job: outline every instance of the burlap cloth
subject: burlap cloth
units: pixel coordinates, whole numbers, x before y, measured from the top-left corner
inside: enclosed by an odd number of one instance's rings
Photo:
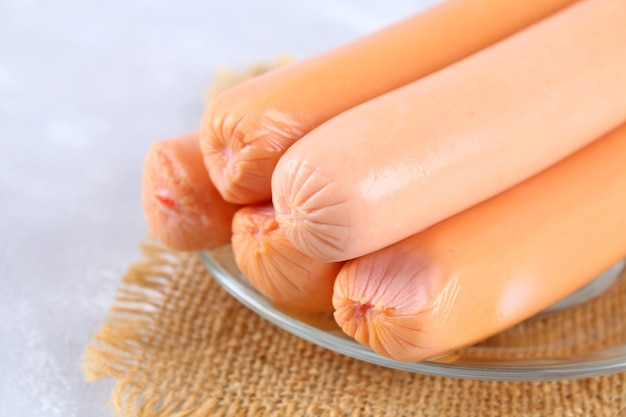
[[[143,246],[145,259],[131,267],[121,284],[110,316],[88,346],[83,365],[87,378],[112,377],[116,380],[112,395],[112,409],[120,416],[162,417],[166,416],[531,416],[626,416],[626,373],[584,379],[544,382],[500,382],[467,380],[424,375],[393,370],[352,359],[309,343],[277,327],[250,311],[223,290],[194,253],[175,253],[152,243]],[[606,307],[602,302],[581,309],[589,316]],[[626,285],[621,284],[612,290],[620,293],[614,298],[624,300]],[[556,326],[555,334],[563,330]]]
[[[145,259],[131,267],[121,283],[110,315],[86,349],[83,366],[87,380],[110,376],[116,380],[111,399],[112,413],[126,417],[268,416],[528,416],[626,416],[626,373],[585,379],[544,382],[494,382],[447,378],[398,371],[348,358],[305,341],[273,325],[246,308],[232,297],[213,279],[195,253],[173,252],[149,241],[142,247]],[[533,344],[541,357],[563,357],[576,353],[578,343],[557,346],[564,332],[572,332],[572,326],[597,330],[597,336],[579,341],[586,348],[626,345],[626,335],[619,323],[609,326],[602,317],[626,317],[626,279],[625,275],[607,296],[545,319],[536,326],[519,325],[482,343],[485,348],[502,343]],[[219,72],[208,94],[209,98],[233,84],[287,62],[290,58],[281,58],[273,63],[257,65],[240,74],[226,69]],[[472,353],[480,357],[482,350],[473,348]]]

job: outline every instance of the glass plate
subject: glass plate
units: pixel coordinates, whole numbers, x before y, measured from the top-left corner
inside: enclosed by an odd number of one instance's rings
[[[626,274],[622,273],[626,261],[619,262],[582,289],[536,316],[480,343],[435,360],[419,362],[400,362],[383,357],[345,335],[335,323],[331,313],[305,313],[290,311],[275,305],[257,292],[237,268],[230,245],[208,252],[199,252],[199,257],[223,288],[242,303],[267,320],[299,337],[341,354],[372,363],[405,371],[443,376],[485,380],[530,381],[578,378],[602,375],[626,370]]]

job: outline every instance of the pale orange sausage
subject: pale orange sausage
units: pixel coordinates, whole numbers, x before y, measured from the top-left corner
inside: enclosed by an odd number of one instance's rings
[[[273,175],[273,199],[279,223],[297,248],[309,255],[325,261],[338,261],[358,257],[398,241],[506,189],[545,168],[619,125],[626,117],[626,0],[585,0],[495,45],[423,79],[344,112],[308,134],[294,145],[283,155]]]
[[[229,243],[231,235],[231,222],[235,212],[240,206],[229,203],[224,200],[213,185],[205,168],[199,146],[197,132],[155,142],[147,152],[143,170],[141,193],[145,217],[155,238],[170,248],[181,250],[192,250],[209,249]]]
[[[277,304],[301,311],[332,311],[332,295],[334,280],[342,265],[338,263],[326,263],[315,260],[296,250],[280,229],[274,218],[274,210],[270,203],[265,205],[247,206],[238,211],[233,220],[232,246],[237,266],[258,291]]]
[[[345,332],[382,355],[405,361],[412,361],[435,357],[486,338],[539,312],[582,286],[626,255],[626,124],[547,170],[493,198],[439,223],[420,233],[379,251],[347,263],[337,277],[333,299],[336,320]]]
[[[380,31],[319,55],[271,72],[234,87],[214,99],[207,108],[200,127],[202,148],[211,177],[220,192],[227,201],[247,204],[270,200],[270,178],[277,161],[287,148],[309,131],[334,116],[358,104],[429,74],[471,54],[521,29],[574,2],[574,0],[509,1],[495,0],[449,0]]]

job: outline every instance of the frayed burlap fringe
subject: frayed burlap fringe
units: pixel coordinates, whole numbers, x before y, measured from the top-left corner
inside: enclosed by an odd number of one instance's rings
[[[112,377],[117,381],[112,394],[112,403],[115,413],[120,416],[173,416],[176,409],[181,411],[182,415],[191,415],[185,409],[183,400],[172,395],[157,395],[157,387],[150,387],[148,370],[144,369],[146,356],[163,335],[160,334],[164,311],[175,294],[176,278],[189,271],[185,269],[194,254],[184,254],[171,251],[157,244],[147,243],[142,246],[143,261],[131,267],[123,279],[109,317],[106,322],[94,336],[91,344],[87,347],[83,362],[83,370],[88,381],[101,377]]]

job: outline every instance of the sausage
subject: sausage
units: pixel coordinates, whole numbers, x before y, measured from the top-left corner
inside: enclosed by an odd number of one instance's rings
[[[308,134],[289,149],[280,160],[273,175],[273,199],[279,223],[295,246],[306,254],[324,261],[340,261],[364,255],[400,240],[504,190],[547,167],[616,127],[626,118],[626,2],[622,0],[584,0],[491,47],[425,78],[346,111]]]
[[[246,206],[238,211],[233,220],[232,246],[237,266],[258,291],[277,304],[286,307],[302,311],[332,311],[332,296],[334,280],[342,265],[338,263],[325,263],[311,258],[296,250],[279,227],[274,218],[274,210],[271,204]]]
[[[504,2],[500,0],[449,0],[379,31],[327,52],[276,70],[234,87],[214,99],[206,109],[200,127],[202,148],[211,178],[224,198],[234,203],[249,204],[269,200],[271,174],[279,158],[287,148],[309,131],[334,116],[358,104],[436,71],[485,47],[517,31],[574,2],[574,0],[551,0]]]
[[[539,312],[582,286],[626,255],[626,124],[616,130],[534,177],[488,200],[389,247],[346,263],[336,279],[333,298],[335,320],[348,335],[382,355],[404,361],[414,361],[435,357],[482,340]]]
[[[213,185],[204,164],[198,141],[198,133],[191,133],[155,142],[148,150],[143,167],[141,195],[145,217],[154,237],[168,247],[179,250],[192,250],[209,249],[229,243],[231,235],[231,224],[233,216],[240,206],[229,203],[224,200]]]

